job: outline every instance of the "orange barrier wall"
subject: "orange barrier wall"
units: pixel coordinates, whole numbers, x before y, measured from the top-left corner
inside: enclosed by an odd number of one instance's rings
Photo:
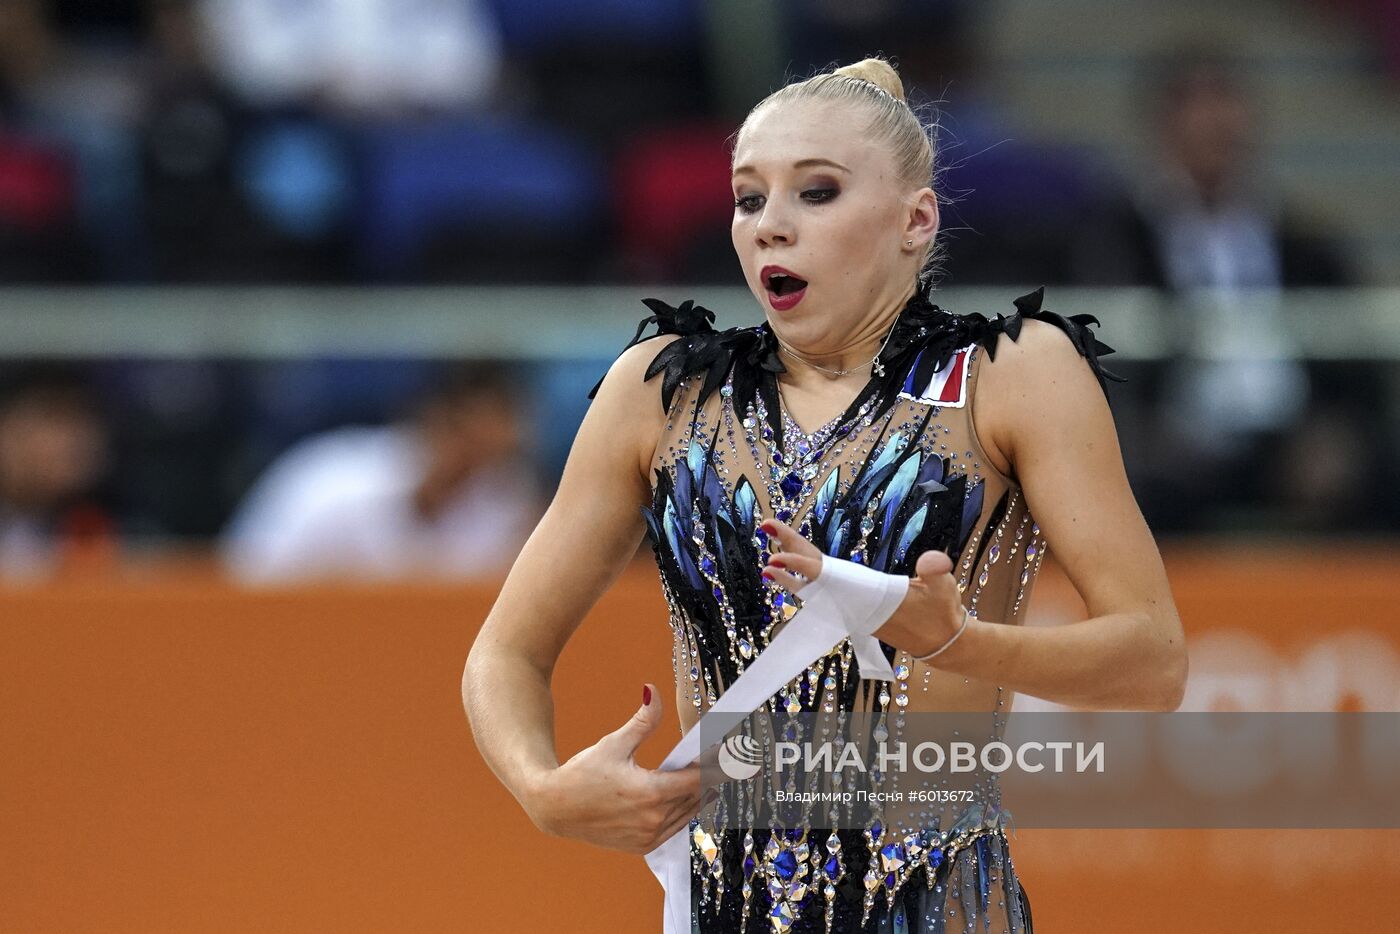
[[[4,592],[0,603],[0,932],[651,932],[659,929],[660,890],[640,858],[544,836],[534,829],[474,749],[461,704],[460,675],[469,645],[494,596],[493,587],[311,588],[259,594],[240,592],[203,574],[162,575]],[[1038,931],[1375,931],[1395,928],[1400,831],[1041,831],[1021,830],[1012,851],[1032,900]],[[1346,706],[1385,695],[1366,684],[1400,656],[1400,552],[1221,551],[1168,554],[1168,567],[1193,648],[1193,676],[1276,688],[1305,668],[1331,674],[1334,699]],[[560,750],[568,756],[634,713],[644,679],[665,685],[670,677],[669,633],[653,567],[639,561],[598,606],[565,652],[555,683]],[[1031,606],[1034,618],[1049,622],[1083,613],[1066,581],[1048,564]],[[677,736],[673,710],[666,728],[643,747],[642,762],[655,764]]]

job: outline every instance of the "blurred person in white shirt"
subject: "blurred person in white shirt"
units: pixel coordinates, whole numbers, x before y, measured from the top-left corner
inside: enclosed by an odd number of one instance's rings
[[[504,363],[459,363],[420,400],[412,416],[394,425],[341,427],[297,442],[267,469],[242,502],[226,529],[220,546],[226,567],[234,578],[246,584],[275,584],[311,580],[486,579],[505,574],[545,508],[536,472],[522,450],[519,388]]]
[[[332,109],[365,114],[416,110],[440,112],[480,108],[492,99],[503,60],[499,28],[485,3],[470,0],[201,0],[198,11],[215,70],[243,99],[254,106],[275,107],[291,104],[325,105]]]

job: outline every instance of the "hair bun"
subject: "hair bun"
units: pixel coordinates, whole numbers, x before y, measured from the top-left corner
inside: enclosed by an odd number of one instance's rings
[[[834,74],[865,80],[876,85],[898,100],[907,103],[902,81],[894,67],[886,59],[875,57],[868,57],[860,61],[834,69]]]

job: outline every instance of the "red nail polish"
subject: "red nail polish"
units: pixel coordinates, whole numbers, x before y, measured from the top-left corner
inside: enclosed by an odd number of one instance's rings
[[[651,689],[649,685],[644,685],[643,690],[643,706],[649,706],[651,701]]]
[[[781,568],[785,568],[785,564],[779,560],[775,559],[770,559],[770,564],[775,567]]]
[[[775,579],[765,571],[761,575],[764,580],[771,582]]]

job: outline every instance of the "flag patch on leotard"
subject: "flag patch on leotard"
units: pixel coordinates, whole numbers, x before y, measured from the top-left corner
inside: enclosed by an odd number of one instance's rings
[[[969,355],[975,343],[956,351],[942,367],[933,373],[925,386],[921,388],[914,385],[920,359],[926,351],[921,351],[915,360],[898,397],[945,407],[963,407],[966,403],[966,389]]]

